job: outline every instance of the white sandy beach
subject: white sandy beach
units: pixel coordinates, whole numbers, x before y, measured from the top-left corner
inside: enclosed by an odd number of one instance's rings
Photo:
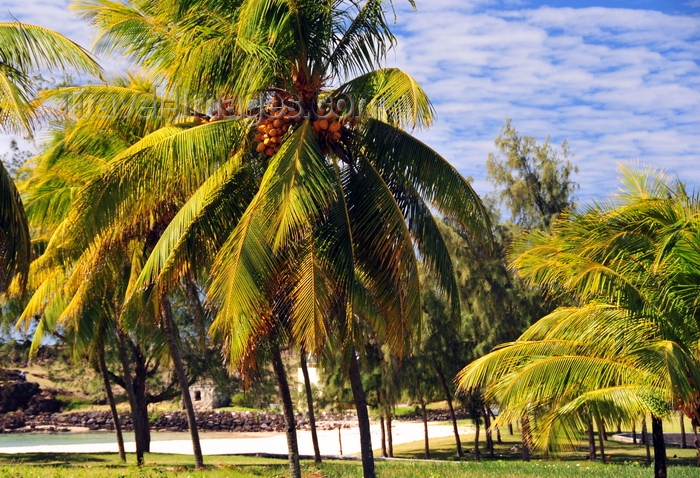
[[[284,433],[259,432],[261,433],[204,433],[200,434],[202,450],[205,455],[217,455],[255,453],[287,454],[286,437]],[[0,447],[0,453],[12,454],[29,453],[87,453],[118,452],[117,446],[116,442],[110,443],[52,445],[11,447]],[[407,422],[398,420],[393,422],[393,441],[394,445],[423,440],[423,422]],[[189,454],[193,453],[188,433],[182,433],[182,439],[162,441],[151,440],[151,453]],[[338,430],[318,430],[320,450],[322,455],[340,455]],[[358,427],[341,429],[343,455],[355,455],[360,453],[360,444]],[[429,438],[435,438],[453,435],[452,427],[447,422],[430,422],[429,427]],[[310,431],[298,431],[299,452],[303,455],[314,455]],[[379,424],[372,424],[372,444],[375,449],[380,447],[381,432]],[[125,444],[127,452],[135,452],[134,442]],[[460,428],[460,433],[468,430]],[[152,436],[157,437],[155,431]]]

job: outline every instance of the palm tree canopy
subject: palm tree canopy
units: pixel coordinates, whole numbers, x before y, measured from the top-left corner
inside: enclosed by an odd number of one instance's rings
[[[0,128],[15,133],[31,133],[33,124],[37,117],[31,103],[35,92],[30,76],[31,72],[37,72],[43,69],[54,70],[73,69],[102,79],[102,71],[90,54],[81,47],[58,33],[42,27],[14,22],[0,22]]]
[[[22,291],[25,287],[28,275],[31,253],[31,245],[28,224],[22,208],[22,202],[19,194],[8,172],[0,161],[0,292],[5,292],[14,277],[19,276],[18,286]]]
[[[132,290],[151,288],[153,298],[194,270],[208,284],[210,303],[218,315],[212,330],[226,342],[232,365],[249,355],[259,337],[281,323],[293,339],[310,351],[320,350],[332,329],[351,340],[356,317],[363,315],[376,322],[378,333],[397,351],[403,350],[415,331],[421,314],[417,261],[424,260],[455,307],[460,307],[452,266],[433,211],[453,219],[474,233],[475,240],[489,242],[490,227],[482,204],[467,181],[440,156],[403,129],[430,125],[434,111],[422,88],[408,74],[396,69],[376,69],[395,42],[385,15],[390,1],[254,1],[224,2],[216,0],[151,2],[142,1],[80,0],[73,7],[98,29],[96,48],[101,52],[124,53],[146,70],[149,79],[160,79],[165,98],[174,102],[163,127],[144,135],[109,161],[104,172],[86,184],[76,196],[66,236],[75,259],[92,241],[151,210],[168,207],[174,212],[155,243]],[[83,105],[98,103],[98,92],[84,87],[52,96],[70,111],[77,102],[64,100],[81,97]],[[107,116],[129,120],[133,110],[117,105]]]
[[[79,46],[56,32],[38,26],[23,24],[16,22],[0,22],[0,132],[31,134],[37,115],[32,102],[35,90],[29,74],[40,69],[65,69],[72,68],[91,75],[101,77],[101,69],[90,55]],[[0,166],[0,291],[5,291],[15,275],[19,277],[18,287],[22,290],[26,284],[31,252],[31,246],[27,220],[24,214],[21,198],[4,166]]]
[[[700,332],[697,301],[698,225],[698,202],[696,197],[688,195],[682,185],[674,184],[660,172],[651,170],[634,171],[622,167],[624,188],[612,201],[596,204],[579,213],[569,213],[554,223],[551,233],[532,232],[516,241],[513,251],[513,264],[526,279],[565,297],[578,306],[558,309],[532,326],[514,343],[504,345],[466,367],[457,378],[462,389],[486,387],[487,396],[503,405],[503,422],[526,414],[532,417],[537,443],[548,446],[558,432],[571,439],[592,415],[602,417],[620,415],[633,419],[642,414],[666,415],[670,405],[684,408],[688,414],[700,417],[697,386],[700,381],[700,363],[697,348]]]

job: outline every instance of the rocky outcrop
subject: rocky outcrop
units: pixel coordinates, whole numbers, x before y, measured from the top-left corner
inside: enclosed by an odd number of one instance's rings
[[[0,370],[0,414],[22,410],[25,415],[34,415],[42,413],[53,413],[61,411],[63,403],[55,398],[54,393],[41,390],[39,384],[26,381],[26,374],[19,370],[5,369],[7,370]]]

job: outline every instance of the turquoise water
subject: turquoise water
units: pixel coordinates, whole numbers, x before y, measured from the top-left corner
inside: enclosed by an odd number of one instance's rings
[[[2,449],[6,447],[18,447],[52,445],[71,445],[105,443],[116,443],[116,437],[114,432],[106,431],[94,431],[90,432],[71,432],[37,433],[0,434],[0,453],[2,453]],[[151,432],[152,441],[188,440],[190,437],[188,433],[164,432]],[[124,442],[134,442],[134,436],[133,432],[124,432]]]

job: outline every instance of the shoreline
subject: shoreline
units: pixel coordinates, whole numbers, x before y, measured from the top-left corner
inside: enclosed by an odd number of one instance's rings
[[[282,432],[214,432],[206,431],[201,433],[200,440],[203,454],[208,456],[219,455],[287,452],[286,434]],[[118,451],[116,441],[102,443],[48,444],[21,446],[0,446],[0,454],[51,453],[114,453]],[[341,443],[343,455],[355,455],[360,453],[359,428],[355,426],[341,429],[339,442],[339,429],[317,431],[322,455],[340,455]],[[152,432],[151,453],[177,454],[193,455],[192,446],[188,433],[182,433],[182,438],[158,440],[158,434],[163,432]],[[401,444],[424,439],[422,422],[395,421],[393,428],[393,444]],[[300,455],[313,455],[313,448],[310,430],[297,430],[297,436]],[[453,434],[453,429],[442,422],[429,422],[429,438],[449,436]],[[69,437],[71,433],[84,434],[98,433],[102,435],[109,434],[109,431],[86,430],[82,427],[74,427],[76,431],[55,433],[64,437]],[[381,432],[379,423],[372,423],[371,428],[373,447],[380,447]],[[135,453],[135,442],[125,440],[126,452]],[[51,433],[39,432],[36,436],[51,436]],[[460,427],[460,433],[466,432],[471,427]],[[181,432],[166,432],[170,437]]]

